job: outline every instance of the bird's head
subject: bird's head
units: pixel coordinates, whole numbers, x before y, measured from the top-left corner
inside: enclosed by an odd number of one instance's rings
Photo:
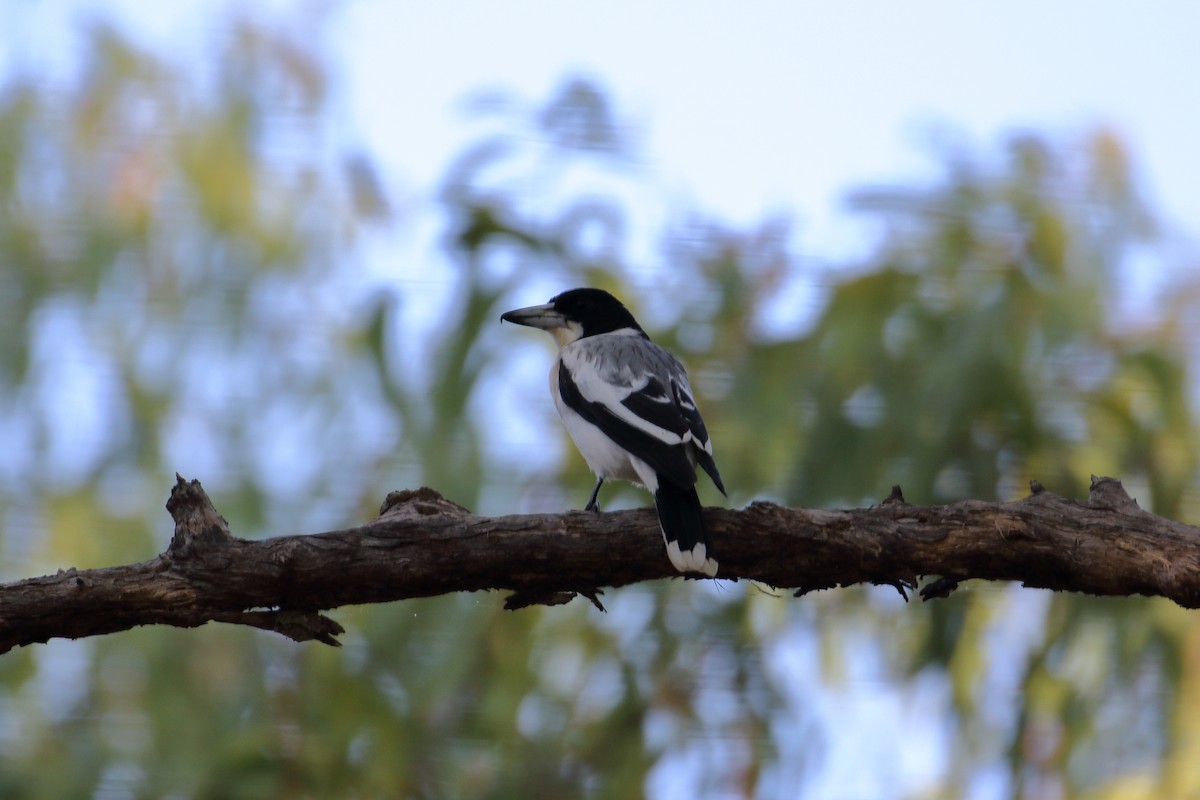
[[[512,310],[501,315],[501,320],[545,330],[551,334],[560,348],[581,338],[606,333],[624,331],[645,337],[645,333],[622,303],[606,291],[593,288],[577,288],[559,294],[545,304]]]

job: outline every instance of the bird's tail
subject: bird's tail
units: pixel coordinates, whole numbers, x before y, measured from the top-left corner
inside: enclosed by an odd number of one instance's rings
[[[694,485],[681,488],[660,477],[655,495],[655,502],[669,558],[676,569],[682,572],[693,572],[715,577],[718,566],[708,534],[701,505]]]

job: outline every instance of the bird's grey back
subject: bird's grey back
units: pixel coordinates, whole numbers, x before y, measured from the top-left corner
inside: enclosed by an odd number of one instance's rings
[[[621,334],[603,334],[579,339],[573,346],[581,349],[585,357],[605,381],[617,385],[631,387],[641,384],[647,375],[657,376],[661,378],[673,377],[675,381],[690,389],[682,363],[668,351],[642,336]]]

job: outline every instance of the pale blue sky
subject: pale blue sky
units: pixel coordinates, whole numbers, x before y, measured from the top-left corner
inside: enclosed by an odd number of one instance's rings
[[[838,202],[848,188],[867,182],[909,180],[930,174],[935,165],[923,145],[935,131],[955,131],[980,152],[996,146],[1005,132],[1023,128],[1070,139],[1100,124],[1119,133],[1136,159],[1141,183],[1173,226],[1200,240],[1200,45],[1200,3],[1179,0],[1139,3],[1110,0],[1015,0],[965,3],[943,0],[817,2],[614,0],[602,3],[464,0],[429,3],[352,0],[335,7],[325,38],[338,73],[344,137],[382,165],[387,180],[417,198],[426,197],[449,159],[473,134],[458,106],[464,95],[482,88],[502,88],[539,103],[570,72],[590,76],[605,86],[639,132],[648,169],[663,189],[737,224],[748,224],[780,210],[796,217],[805,249],[828,256],[856,251],[856,228],[847,227]],[[70,33],[88,16],[109,16],[174,52],[204,57],[214,21],[232,6],[270,17],[269,9],[306,7],[286,0],[148,3],[137,0],[65,0],[54,4],[1,3],[4,12],[40,22],[20,28],[42,32],[25,41],[0,41],[0,54],[17,52],[46,63],[70,57]]]
[[[1117,131],[1137,158],[1144,186],[1176,224],[1195,232],[1200,225],[1200,45],[1200,4],[1180,1],[1151,3],[1012,0],[1002,3],[914,2],[650,2],[562,3],[461,0],[423,5],[364,0],[347,5],[334,41],[345,72],[354,132],[391,171],[421,186],[433,181],[465,134],[455,101],[481,86],[503,87],[538,101],[569,71],[581,72],[601,80],[642,130],[650,165],[666,184],[687,193],[701,205],[739,223],[753,222],[768,211],[791,210],[810,231],[809,246],[841,250],[847,244],[835,218],[844,189],[862,182],[905,179],[929,173],[922,143],[932,130],[949,126],[980,147],[995,146],[1003,132],[1022,127],[1070,137],[1099,124]]]

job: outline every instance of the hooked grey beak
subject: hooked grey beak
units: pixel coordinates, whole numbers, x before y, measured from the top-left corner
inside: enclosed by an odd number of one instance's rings
[[[501,315],[501,320],[521,325],[547,330],[557,328],[566,327],[567,322],[564,316],[555,310],[551,303],[517,309],[506,312]]]

